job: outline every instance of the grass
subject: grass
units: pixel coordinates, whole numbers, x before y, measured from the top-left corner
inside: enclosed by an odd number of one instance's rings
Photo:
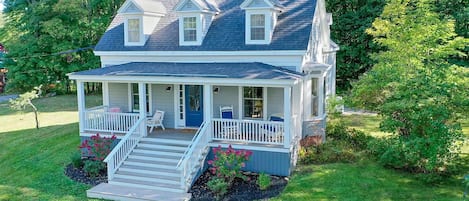
[[[0,103],[0,120],[1,124],[0,131],[0,200],[86,200],[85,190],[90,186],[77,183],[71,180],[63,174],[65,165],[70,163],[70,155],[76,150],[79,143],[78,133],[76,96],[67,95],[36,100],[34,102],[37,106],[40,112],[39,118],[41,126],[40,130],[34,129],[34,120],[31,112],[21,112],[15,111],[9,108],[7,103]],[[88,106],[98,105],[100,101],[99,97],[93,96],[87,96]]]
[[[412,175],[383,168],[377,164],[368,160],[363,160],[359,162],[350,164],[337,163],[331,164],[302,166],[298,167],[291,180],[286,188],[280,197],[273,199],[273,201],[321,200],[331,201],[338,200],[357,201],[378,200],[384,201],[417,200],[436,200],[441,201],[462,200],[462,195],[463,189],[460,181],[456,181],[452,180],[442,185],[436,186],[429,186],[415,179]]]
[[[297,168],[284,192],[278,198],[272,199],[275,201],[318,200],[345,200],[350,201],[385,200],[436,200],[440,201],[453,200],[464,200],[462,197],[464,190],[462,184],[462,176],[449,178],[441,184],[437,185],[429,185],[424,183],[411,174],[390,169],[386,169],[371,159],[362,156],[361,161],[354,163],[338,163],[318,165],[299,165]],[[379,127],[380,117],[376,116],[362,115],[351,115],[343,117],[345,122],[349,127],[358,129],[377,137],[387,136],[391,134],[380,132]],[[469,139],[469,120],[462,120],[463,131],[467,139]],[[467,142],[462,149],[462,153],[469,153],[469,145]]]

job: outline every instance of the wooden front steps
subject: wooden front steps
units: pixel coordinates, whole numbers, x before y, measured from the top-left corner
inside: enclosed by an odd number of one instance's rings
[[[176,168],[178,163],[191,141],[180,139],[166,139],[145,137],[141,139],[137,146],[118,169],[113,178],[107,183],[101,184],[87,191],[87,196],[91,198],[101,198],[115,200],[145,200],[168,201],[178,201],[189,200],[191,195],[187,193],[181,185],[182,172]]]

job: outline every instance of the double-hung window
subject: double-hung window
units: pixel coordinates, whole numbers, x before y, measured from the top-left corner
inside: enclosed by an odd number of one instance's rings
[[[131,111],[134,112],[139,112],[140,110],[139,99],[139,95],[138,84],[136,83],[132,83],[130,88],[131,92]],[[149,114],[151,114],[150,107],[151,102],[150,95],[151,87],[147,83],[146,88],[146,112]]]
[[[128,42],[140,42],[140,20],[138,19],[128,19],[127,32]]]
[[[250,36],[251,40],[265,40],[265,29],[266,31],[265,24],[266,24],[265,19],[265,15],[263,14],[254,14],[250,15],[251,20],[250,31]]]
[[[243,92],[243,103],[244,109],[243,114],[244,112],[244,117],[251,118],[263,118],[264,99],[263,98],[263,88],[261,87],[244,87]]]
[[[193,42],[197,41],[197,26],[196,17],[184,17],[183,20],[183,38],[185,42]]]

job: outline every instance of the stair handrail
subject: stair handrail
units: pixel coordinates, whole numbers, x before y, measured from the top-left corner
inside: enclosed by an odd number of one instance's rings
[[[145,118],[140,118],[131,128],[121,140],[113,149],[103,161],[103,162],[107,163],[108,176],[108,180],[111,180],[117,170],[132,151],[144,135],[143,131],[138,129],[145,120]]]
[[[206,154],[208,154],[208,143],[210,135],[210,131],[209,127],[211,126],[211,122],[204,122],[201,126],[196,134],[193,139],[193,140],[186,150],[185,154],[183,155],[176,168],[181,172],[181,187],[186,191],[188,191],[191,185],[195,178],[196,174],[200,169],[202,167],[205,160]],[[199,169],[196,168],[199,166]]]
[[[182,162],[188,158],[189,153],[191,153],[194,151],[196,143],[197,143],[200,141],[201,137],[199,137],[201,132],[204,127],[206,123],[205,120],[198,129],[196,133],[192,139],[191,142],[186,149],[184,153],[181,157],[176,167],[178,170]]]

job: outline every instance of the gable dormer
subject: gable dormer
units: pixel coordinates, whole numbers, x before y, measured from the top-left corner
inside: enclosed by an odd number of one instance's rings
[[[278,16],[281,11],[282,7],[276,0],[245,0],[240,6],[245,12],[245,38],[246,44],[270,44],[272,39],[273,34],[277,21]]]
[[[149,0],[127,0],[119,10],[118,13],[124,17],[124,42],[125,46],[141,46],[145,45],[146,41],[157,25],[159,21],[166,13],[166,9],[162,3],[157,1]]]
[[[214,17],[219,11],[213,2],[206,0],[180,0],[174,9],[178,13],[179,19],[179,46],[188,46],[201,45],[205,36],[209,29]]]

